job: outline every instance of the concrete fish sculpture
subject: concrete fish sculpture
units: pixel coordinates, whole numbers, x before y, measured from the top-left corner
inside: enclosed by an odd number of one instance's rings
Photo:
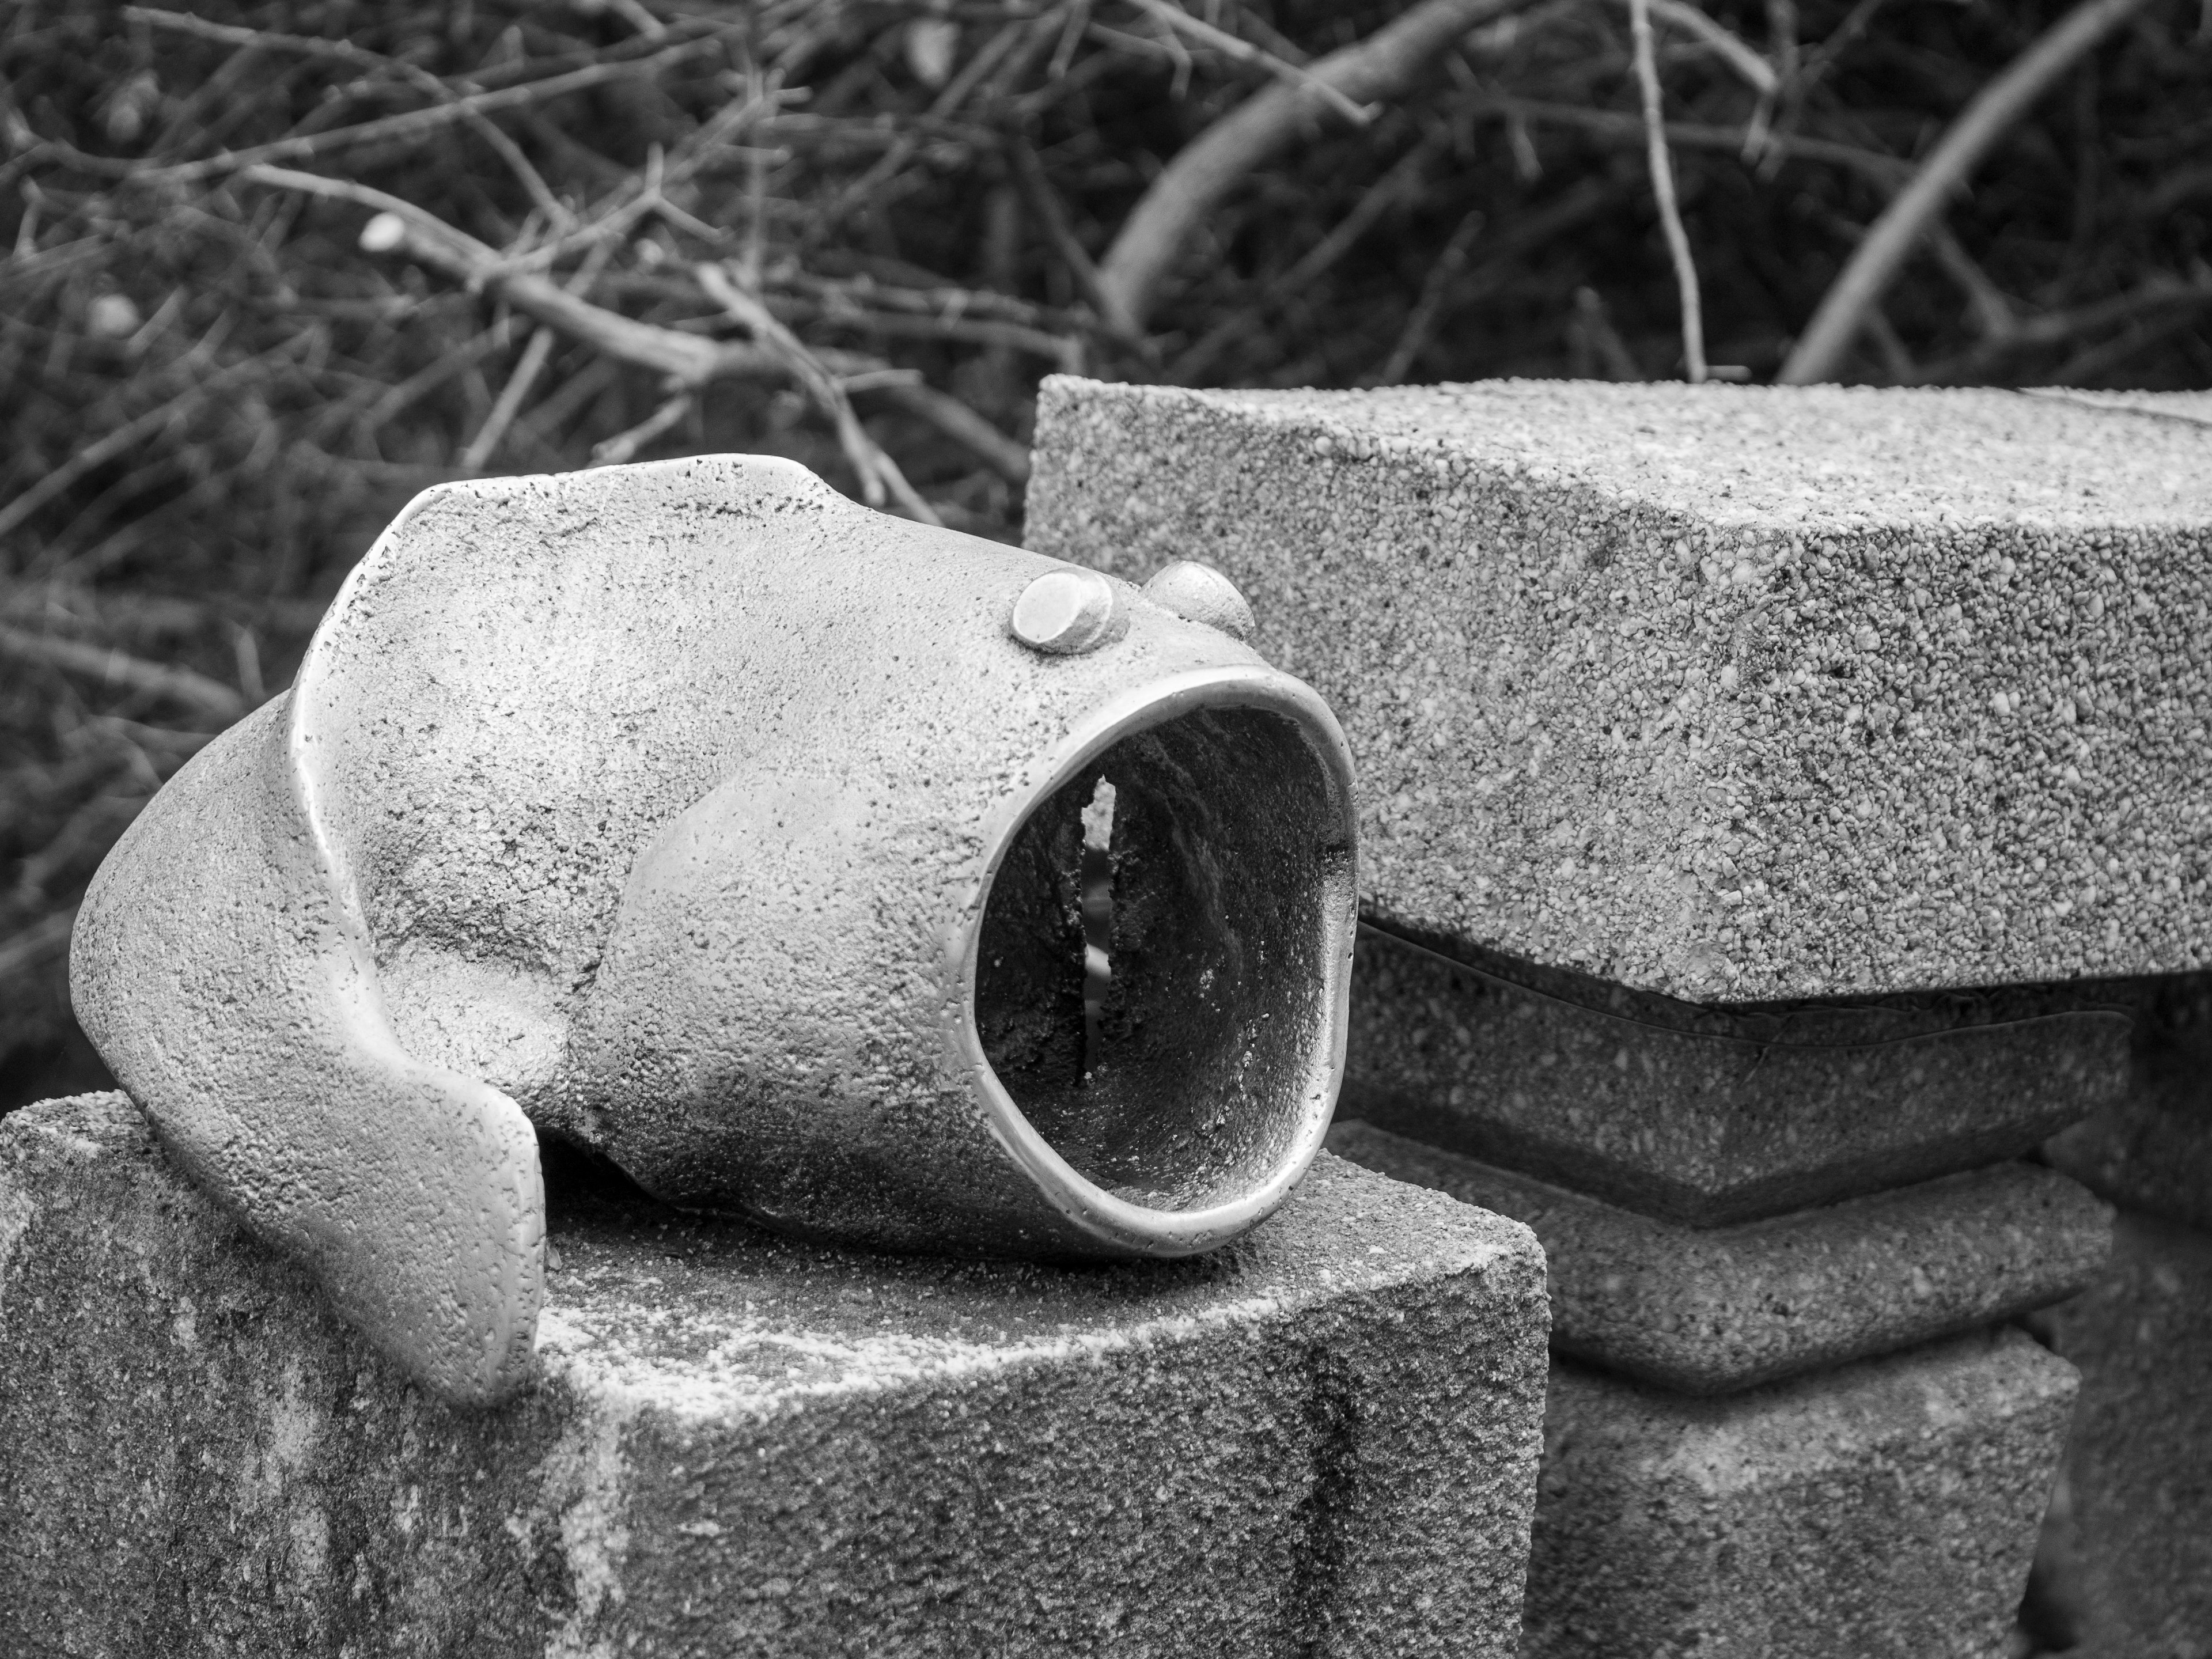
[[[597,1151],[665,1200],[743,1215],[786,1233],[888,1249],[1048,1257],[1188,1255],[1237,1237],[1278,1204],[1317,1150],[1340,1078],[1355,899],[1350,767],[1340,728],[1316,694],[1240,642],[1250,616],[1224,578],[1186,563],[1139,590],[1059,561],[866,511],[790,462],[732,456],[437,487],[412,502],[347,580],[289,691],[213,743],[158,794],[98,872],[72,939],[72,991],[82,1026],[180,1163],[261,1237],[308,1265],[343,1315],[424,1387],[455,1402],[503,1400],[529,1382],[544,1266],[540,1133]]]

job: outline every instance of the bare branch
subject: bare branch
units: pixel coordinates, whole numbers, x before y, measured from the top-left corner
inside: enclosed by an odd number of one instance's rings
[[[695,402],[694,393],[683,390],[665,399],[646,420],[592,447],[591,462],[593,467],[623,464],[629,462],[640,450],[678,423],[690,412]]]
[[[176,701],[228,723],[246,712],[244,699],[232,688],[193,671],[151,664],[118,650],[35,634],[0,623],[0,650],[21,660],[40,664],[108,684],[118,684]]]
[[[74,904],[64,910],[55,912],[0,942],[0,983],[3,983],[66,949],[70,939],[77,910]]]
[[[1010,483],[1025,483],[1030,471],[1028,448],[1008,437],[960,400],[918,381],[884,383],[865,388],[867,395],[880,397],[925,421],[945,436],[962,445]],[[863,388],[848,387],[857,394]]]
[[[1273,86],[1251,97],[1178,153],[1152,184],[1127,219],[1099,268],[1100,288],[1109,324],[1130,336],[1141,333],[1158,289],[1191,233],[1251,171],[1294,140],[1321,103],[1307,84]],[[1527,8],[1534,0],[1424,0],[1376,33],[1315,63],[1310,74],[1354,102],[1374,102],[1393,96],[1432,65],[1445,46],[1471,30]]]
[[[126,422],[82,449],[0,509],[0,538],[7,535],[83,476],[122,454],[219,392],[267,369],[270,362],[289,348],[280,348],[277,351],[237,362],[204,380],[191,385],[164,404]]]
[[[592,64],[562,75],[474,94],[353,125],[270,142],[240,151],[141,172],[140,178],[188,181],[238,171],[262,163],[303,159],[343,147],[372,142],[414,137],[442,126],[499,110],[523,106],[611,81],[654,72],[705,51],[715,43],[710,39],[696,39],[641,58],[611,64]]]
[[[1630,0],[1635,68],[1640,91],[1649,167],[1655,197],[1678,288],[1686,374],[1691,384],[1702,384],[1706,377],[1701,306],[1698,277],[1675,197],[1671,157],[1666,143],[1650,13],[1650,0]]]
[[[255,167],[240,175],[247,181],[358,204],[377,213],[362,233],[363,246],[372,252],[404,252],[465,283],[496,292],[518,309],[608,357],[672,377],[681,389],[694,389],[718,379],[785,380],[794,373],[790,358],[761,343],[718,342],[628,318],[591,303],[534,272],[512,270],[492,248],[399,198],[349,181],[268,167]],[[1026,453],[956,400],[923,386],[887,386],[877,388],[969,449],[1000,474],[1018,481],[1027,475]],[[877,358],[825,349],[801,348],[834,377],[879,374],[890,367]],[[900,474],[893,491],[912,489]],[[884,455],[884,463],[896,476],[896,465]]]
[[[1193,16],[1170,0],[1130,0],[1132,3],[1164,23],[1240,62],[1251,64],[1295,86],[1306,87],[1357,125],[1365,125],[1373,118],[1373,109],[1352,100],[1326,79],[1260,47]]]
[[[1731,32],[1686,0],[1649,0],[1650,14],[1693,35],[1725,62],[1733,71],[1762,97],[1771,98],[1779,90],[1779,79],[1773,65]],[[1633,0],[1620,0],[1634,13]]]
[[[721,266],[702,263],[694,271],[704,292],[733,318],[751,331],[758,343],[779,356],[793,379],[808,392],[832,422],[842,449],[860,478],[866,503],[879,507],[887,491],[911,515],[927,524],[942,522],[908,483],[895,463],[867,434],[854,411],[845,391],[817,356],[777,319],[757,297],[740,289]]]
[[[1988,149],[2037,99],[2114,27],[2142,5],[2144,0],[2083,0],[1972,100],[1912,179],[1877,220],[1829,289],[1777,377],[1779,384],[1803,385],[1832,378],[1872,308],[1947,203]]]

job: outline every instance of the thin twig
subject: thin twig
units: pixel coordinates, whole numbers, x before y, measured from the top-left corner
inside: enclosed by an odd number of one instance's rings
[[[78,908],[73,904],[44,918],[0,942],[0,983],[4,983],[68,947]]]
[[[556,337],[551,327],[542,325],[533,334],[483,425],[464,452],[459,463],[462,472],[471,475],[480,472],[496,450],[549,358]],[[578,295],[586,293],[614,251],[610,242],[595,248],[564,286],[568,292]]]
[[[1976,95],[1928,157],[1911,182],[1884,210],[1831,286],[1777,377],[1780,384],[1803,385],[1833,379],[1867,316],[1943,207],[1991,145],[2043,93],[2145,0],[2083,0]]]
[[[1640,92],[1649,168],[1654,193],[1678,288],[1686,374],[1691,384],[1702,384],[1707,377],[1698,276],[1676,201],[1671,158],[1666,140],[1650,12],[1650,0],[1630,0],[1635,68]]]
[[[140,179],[186,182],[243,170],[260,164],[301,160],[341,148],[400,138],[412,139],[446,125],[498,110],[524,106],[613,81],[659,71],[703,51],[714,43],[710,40],[693,40],[642,58],[614,64],[594,64],[542,80],[461,97],[451,101],[341,128],[275,141],[201,160],[150,169],[134,169]]]
[[[680,422],[692,410],[696,398],[690,391],[681,391],[665,399],[646,420],[593,447],[590,460],[592,467],[624,464],[630,460],[639,451]]]
[[[1778,78],[1774,66],[1732,33],[1686,0],[1648,0],[1650,14],[1691,33],[1711,50],[1741,79],[1762,97],[1771,98],[1778,88]],[[1617,0],[1631,9],[1632,27],[1635,0]]]
[[[271,352],[240,361],[186,388],[162,404],[128,422],[80,451],[0,509],[0,538],[12,532],[37,511],[85,475],[131,448],[171,422],[182,419],[213,395],[252,376],[292,349],[290,342]]]
[[[1544,100],[1484,94],[1465,99],[1462,106],[1484,113],[1571,126],[1626,142],[1646,143],[1649,131],[1640,114],[1594,109]],[[1827,163],[1847,167],[1891,190],[1899,187],[1912,173],[1911,161],[1838,141],[1777,133],[1767,139],[1767,149],[1790,159]],[[1667,121],[1662,130],[1669,146],[1740,154],[1744,134],[1738,127]]]
[[[501,317],[476,338],[455,349],[441,353],[431,363],[380,395],[350,422],[352,441],[364,444],[385,424],[455,376],[464,373],[485,356],[507,348],[515,331],[515,319],[510,315]],[[344,416],[350,412],[342,408],[327,412],[309,431],[312,437],[331,435],[345,425]]]
[[[1368,125],[1376,112],[1373,107],[1353,101],[1324,77],[1194,17],[1169,0],[1130,0],[1131,3],[1170,27],[1238,61],[1254,65],[1294,86],[1308,88],[1358,126]]]
[[[1137,331],[1120,327],[1115,311],[1115,301],[1105,284],[1101,273],[1070,228],[1063,208],[1043,172],[1041,161],[1024,138],[1017,133],[1007,139],[1007,154],[1021,194],[1072,279],[1107,327],[1121,334],[1127,343],[1141,348],[1141,337]]]
[[[1466,266],[1468,252],[1473,246],[1486,221],[1479,209],[1466,215],[1428,272],[1420,293],[1391,352],[1376,378],[1376,384],[1388,386],[1400,384],[1426,345],[1442,311],[1449,289]]]
[[[504,270],[496,252],[399,198],[345,180],[270,167],[255,167],[241,175],[248,181],[352,203],[377,213],[362,234],[368,252],[406,252],[466,283],[481,283],[532,316],[607,356],[672,377],[681,387],[695,388],[718,379],[785,379],[793,373],[787,358],[760,343],[711,341],[656,325],[636,321],[586,301],[538,276]],[[1026,458],[1011,455],[1012,441],[942,393],[922,396],[927,388],[882,388],[1005,476],[1026,476]],[[813,358],[835,377],[878,374],[890,366],[857,353],[809,349]],[[910,489],[901,474],[897,488]]]
[[[740,289],[723,266],[703,263],[694,269],[702,290],[734,319],[751,331],[757,342],[782,359],[787,368],[833,422],[842,448],[859,477],[866,502],[879,507],[887,491],[913,517],[934,526],[942,520],[909,484],[896,465],[866,433],[854,411],[846,392],[817,356],[770,313],[758,298]]]
[[[2019,324],[2012,304],[1961,245],[1954,233],[1939,220],[1929,230],[1929,241],[1938,262],[1966,294],[1979,331],[1986,337],[2001,341],[2012,334]]]
[[[457,465],[464,475],[480,474],[500,444],[550,354],[557,335],[550,326],[540,325],[532,334],[494,405],[478,431],[463,452]]]
[[[0,649],[22,661],[37,663],[82,677],[175,700],[227,723],[246,712],[244,701],[234,689],[194,671],[149,663],[117,649],[37,635],[0,623]]]
[[[910,383],[884,384],[868,388],[868,395],[880,397],[925,421],[945,436],[961,444],[1010,483],[1021,485],[1030,475],[1028,448],[1009,438],[963,402],[923,384]]]

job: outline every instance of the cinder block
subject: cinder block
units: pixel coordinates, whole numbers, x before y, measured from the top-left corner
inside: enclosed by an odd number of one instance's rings
[[[2126,1209],[2173,1220],[2212,1233],[2212,975],[2189,975],[2130,981],[2107,988],[2133,1016],[2130,1063],[2123,1083],[2083,1121],[2056,1136],[2045,1149],[2052,1164]]]
[[[2118,1104],[2130,1079],[2130,1019],[2124,1010],[2054,1012],[2099,992],[2035,988],[1771,1009],[1700,1007],[1530,963],[1510,964],[1512,979],[1363,927],[1352,986],[1342,1113],[1492,1163],[1535,1173],[1649,1214],[1706,1226],[1775,1214],[2017,1157],[2080,1117]]]
[[[1526,1223],[1547,1251],[1553,1352],[1686,1394],[1720,1394],[1984,1327],[2064,1298],[2094,1280],[2111,1248],[2112,1212],[2076,1183],[2047,1169],[2014,1162],[1751,1224],[1705,1230],[1671,1224],[1352,1121],[1331,1130],[1329,1150],[1363,1166]]]
[[[1547,1452],[1532,1551],[1523,1653],[1529,1659],[1838,1659],[1995,1658],[2004,1652],[2076,1389],[2073,1368],[2008,1328],[1711,1401],[1668,1395],[1556,1361],[1547,1419]]]
[[[1082,1268],[884,1257],[799,1245],[554,1174],[553,1248],[537,1388],[512,1406],[479,1413],[442,1407],[405,1384],[326,1310],[307,1277],[252,1242],[170,1165],[126,1099],[111,1094],[30,1107],[0,1125],[0,1651],[127,1656],[605,1655],[1512,1654],[1543,1409],[1547,1313],[1540,1253],[1525,1228],[1324,1157],[1276,1218],[1219,1253],[1189,1261]]]
[[[2110,1266],[2087,1292],[2039,1316],[2055,1348],[2081,1372],[2081,1395],[2066,1458],[2065,1501],[2045,1541],[2052,1599],[2076,1620],[2083,1654],[2094,1659],[2204,1659],[2212,1654],[2212,1234],[2122,1212]]]
[[[1042,392],[1025,532],[1030,547],[1139,580],[1173,556],[1212,562],[1252,601],[1259,649],[1330,700],[1360,761],[1362,908],[1376,921],[1698,1000],[1738,1002],[2173,971],[2204,965],[2212,931],[2212,824],[2199,786],[2212,688],[2212,426],[2183,414],[1991,390],[1703,387],[1523,381],[1350,392],[1184,390],[1051,379]]]

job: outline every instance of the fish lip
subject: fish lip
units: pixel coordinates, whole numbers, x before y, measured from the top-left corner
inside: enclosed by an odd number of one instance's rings
[[[1305,683],[1261,663],[1191,669],[1119,693],[1080,718],[995,814],[987,835],[983,867],[957,939],[957,1013],[949,1034],[952,1062],[968,1079],[993,1137],[1082,1243],[1092,1250],[1117,1255],[1179,1258],[1227,1243],[1271,1214],[1304,1176],[1329,1127],[1344,1071],[1352,957],[1357,927],[1353,768],[1348,742],[1327,702]],[[1159,1209],[1122,1199],[1078,1172],[1037,1131],[998,1077],[984,1052],[975,1007],[983,920],[997,872],[1034,811],[1095,757],[1121,739],[1205,708],[1255,708],[1282,716],[1304,737],[1318,763],[1342,836],[1341,855],[1323,877],[1324,1034],[1307,1069],[1296,1131],[1265,1178],[1227,1201],[1193,1209]]]

